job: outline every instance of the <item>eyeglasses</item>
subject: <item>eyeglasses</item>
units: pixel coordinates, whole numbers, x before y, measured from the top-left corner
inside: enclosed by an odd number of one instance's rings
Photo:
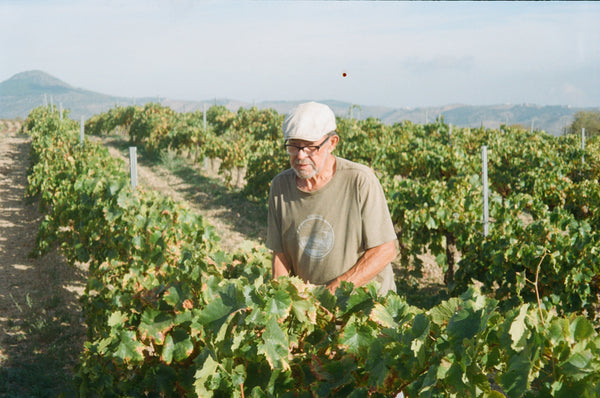
[[[299,146],[285,143],[284,145],[289,155],[298,155],[302,149],[306,155],[312,155],[319,151],[322,146],[328,141],[331,136],[328,136],[321,144],[317,145]]]

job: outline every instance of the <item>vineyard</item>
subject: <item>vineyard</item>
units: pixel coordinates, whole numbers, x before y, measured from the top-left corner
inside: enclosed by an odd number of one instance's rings
[[[578,136],[556,137],[504,126],[500,130],[451,128],[441,118],[425,126],[406,122],[388,126],[376,120],[338,119],[338,155],[370,166],[377,173],[385,190],[400,246],[398,265],[411,273],[405,280],[398,280],[399,293],[378,297],[376,285],[357,288],[345,283],[333,296],[325,288],[308,285],[295,278],[270,279],[270,256],[264,247],[241,247],[235,252],[222,250],[213,227],[183,203],[173,201],[149,190],[131,188],[125,165],[111,157],[103,146],[88,140],[80,141],[80,125],[55,111],[43,106],[32,111],[22,127],[33,139],[28,195],[37,199],[46,216],[37,235],[37,256],[57,244],[70,263],[88,263],[89,277],[82,303],[89,335],[74,380],[81,396],[214,396],[218,397],[309,396],[391,397],[402,391],[407,397],[507,397],[564,396],[593,397],[600,396],[599,269],[600,234],[594,227],[600,223],[600,141],[591,137],[583,149]],[[265,206],[270,179],[289,165],[279,131],[284,117],[271,110],[241,109],[236,113],[216,105],[203,113],[181,113],[150,103],[144,107],[117,107],[85,122],[85,134],[120,134],[149,154],[173,151],[200,163],[219,159],[221,174],[230,185],[241,186],[247,200]],[[419,282],[425,252],[434,256],[452,297],[425,308],[407,304],[401,287]],[[490,218],[489,234],[483,234],[483,193],[481,147],[489,150]]]

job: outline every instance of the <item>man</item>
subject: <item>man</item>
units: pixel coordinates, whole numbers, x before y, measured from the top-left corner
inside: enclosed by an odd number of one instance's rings
[[[325,285],[333,293],[342,281],[348,281],[360,286],[374,280],[380,285],[379,294],[395,291],[394,274],[390,263],[396,256],[395,242],[396,237],[382,187],[370,168],[332,155],[339,140],[334,113],[327,105],[312,102],[299,105],[285,120],[282,127],[285,147],[290,157],[291,168],[284,171],[274,178],[270,187],[267,242],[267,247],[273,251],[273,278],[288,275],[295,275],[312,284]]]

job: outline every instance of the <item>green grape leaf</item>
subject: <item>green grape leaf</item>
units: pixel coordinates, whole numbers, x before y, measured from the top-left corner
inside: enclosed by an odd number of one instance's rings
[[[352,315],[342,331],[339,340],[339,344],[350,352],[353,353],[358,353],[362,351],[368,350],[369,346],[374,340],[376,338],[374,329],[370,324],[366,323],[362,320],[359,320],[356,316]]]
[[[142,350],[146,347],[139,342],[136,338],[135,332],[127,330],[122,330],[118,337],[119,343],[114,353],[115,356],[123,360],[124,362],[139,361],[143,360]]]
[[[390,328],[395,328],[399,325],[395,321],[392,315],[388,310],[388,308],[383,305],[379,303],[375,303],[370,315],[370,319],[383,327]]]
[[[309,300],[297,299],[292,302],[291,308],[294,315],[300,322],[305,323],[310,323],[315,324],[317,316],[317,310],[314,302]]]
[[[474,312],[472,308],[464,307],[466,308],[459,309],[452,317],[449,321],[447,327],[447,332],[449,336],[455,338],[460,342],[464,339],[468,339],[472,338],[480,331],[481,323],[480,311]]]
[[[219,363],[215,361],[211,355],[208,355],[203,363],[201,368],[196,371],[194,377],[194,391],[198,397],[212,397],[214,393],[210,387],[207,388],[207,382],[212,378],[219,367]]]
[[[227,319],[233,309],[230,305],[225,305],[220,297],[218,297],[213,300],[209,302],[199,314],[198,319],[199,323],[211,328],[215,332],[219,330],[222,325]]]
[[[520,307],[519,313],[516,317],[511,324],[509,331],[510,336],[512,341],[511,348],[516,351],[523,349],[527,343],[527,327],[525,321],[529,307],[529,305],[525,304]]]
[[[167,289],[163,295],[163,298],[165,302],[174,307],[176,307],[179,303],[181,299],[180,298],[180,294],[179,290],[176,286],[172,286]]]
[[[127,321],[128,317],[120,311],[114,311],[110,316],[108,320],[108,325],[111,327],[119,326],[123,327],[126,321]]]
[[[142,314],[140,323],[138,329],[142,340],[152,339],[157,344],[164,344],[166,334],[174,325],[174,320],[172,314],[149,307],[147,307]]]
[[[593,326],[585,317],[579,316],[570,324],[569,328],[572,336],[575,342],[579,342],[587,340],[594,336],[596,334]]]
[[[162,359],[165,363],[170,364],[173,360],[178,362],[187,359],[192,353],[194,349],[193,343],[189,335],[185,330],[176,329],[167,335],[163,346]]]
[[[529,381],[529,373],[531,369],[531,364],[528,359],[526,353],[521,353],[523,354],[513,355],[508,361],[508,369],[498,377],[500,384],[509,397],[521,397],[526,390],[527,392]]]
[[[269,363],[272,369],[281,368],[288,371],[290,368],[288,357],[289,352],[288,349],[288,340],[286,335],[278,323],[276,317],[270,316],[267,322],[265,330],[262,335],[262,341],[258,346],[258,353],[264,355]]]
[[[292,301],[289,293],[286,290],[280,289],[276,290],[272,297],[268,299],[266,304],[265,311],[269,314],[276,315],[280,319],[287,317],[291,309],[292,305]]]

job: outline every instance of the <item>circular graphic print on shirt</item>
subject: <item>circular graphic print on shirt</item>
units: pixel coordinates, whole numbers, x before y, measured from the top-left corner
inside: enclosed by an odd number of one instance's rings
[[[309,257],[319,259],[325,257],[331,252],[335,240],[334,231],[330,223],[322,217],[318,215],[310,215],[301,223],[297,230],[297,237],[299,246]]]

